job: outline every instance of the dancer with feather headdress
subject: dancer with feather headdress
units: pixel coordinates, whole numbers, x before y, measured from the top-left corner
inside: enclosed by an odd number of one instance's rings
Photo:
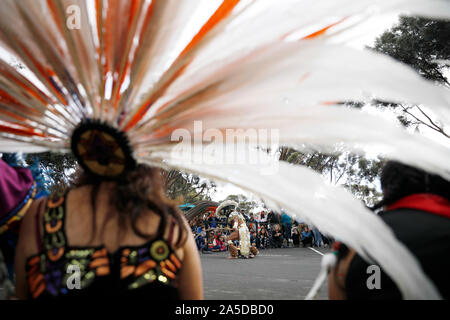
[[[190,1],[166,0],[2,0],[0,14],[0,152],[66,152],[72,150],[89,176],[101,181],[102,192],[124,177],[136,178],[136,168],[143,170],[142,164],[157,168],[184,170],[213,180],[232,183],[259,196],[268,203],[282,207],[348,244],[365,259],[374,258],[398,285],[404,298],[440,298],[439,293],[408,249],[398,242],[389,228],[344,190],[326,184],[318,174],[306,168],[279,163],[277,173],[269,176],[261,173],[261,166],[248,163],[236,163],[230,166],[222,165],[221,156],[214,148],[178,148],[176,137],[187,138],[198,135],[196,121],[202,120],[201,136],[210,137],[208,129],[225,133],[227,129],[279,129],[279,140],[267,143],[267,148],[282,144],[304,151],[315,150],[332,154],[338,148],[356,153],[376,151],[386,157],[421,168],[449,179],[450,152],[447,148],[417,135],[411,135],[389,122],[372,115],[334,105],[341,101],[359,101],[371,96],[384,101],[416,103],[428,106],[444,124],[450,122],[448,91],[424,80],[410,69],[390,59],[371,52],[351,49],[344,44],[354,30],[377,13],[393,12],[450,18],[450,3],[442,0],[326,0],[322,1],[304,0],[198,0]],[[124,278],[136,280],[129,287],[146,285],[148,279],[163,281],[176,276],[178,258],[150,268],[151,263],[140,268],[125,255]],[[28,278],[34,295],[48,294],[58,296],[64,291],[60,279],[45,280],[38,274],[30,274]],[[60,199],[54,199],[48,212],[49,231],[59,231],[54,208],[60,206]],[[70,254],[58,243],[45,254],[58,262]],[[144,203],[164,215],[173,212],[160,197],[157,202]],[[203,141],[194,140],[194,145],[223,147],[234,143],[207,139]],[[98,277],[106,276],[108,264],[104,259],[97,263]],[[159,257],[168,251],[162,244],[151,255]],[[10,63],[11,59],[19,62],[22,68],[17,70]],[[24,264],[17,267],[24,279]],[[100,251],[97,258],[105,258],[105,251]],[[261,154],[260,149],[251,149],[252,154]],[[79,22],[68,24],[68,17]],[[212,161],[187,161],[200,158]]]
[[[238,203],[228,200],[221,203],[217,208],[215,213],[218,218],[226,218],[228,222],[232,227],[232,232],[226,239],[228,246],[228,250],[230,253],[230,258],[237,258],[240,256],[244,258],[253,258],[259,253],[256,247],[251,245],[250,240],[250,233],[246,223],[245,217],[238,211]],[[239,241],[239,247],[236,247],[232,241]]]

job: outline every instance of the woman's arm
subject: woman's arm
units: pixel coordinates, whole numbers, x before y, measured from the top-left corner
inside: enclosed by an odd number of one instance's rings
[[[188,234],[186,242],[183,248],[184,252],[184,257],[182,267],[180,271],[179,282],[179,288],[180,298],[184,300],[199,300],[203,299],[203,288],[202,271],[200,259],[196,245],[193,237],[189,234]]]
[[[16,281],[15,285],[16,297],[19,299],[27,299],[28,289],[26,275],[26,259],[32,255],[38,253],[38,247],[36,241],[36,234],[37,230],[36,225],[36,215],[38,210],[42,211],[44,205],[45,199],[41,199],[34,202],[33,203],[25,216],[22,222],[19,234],[19,237],[16,249],[15,260],[15,273]]]
[[[346,289],[345,284],[345,280],[347,276],[347,272],[350,264],[355,255],[355,250],[350,250],[345,257],[338,261],[336,265],[330,272],[328,278],[328,295],[330,300],[343,300],[347,299]]]

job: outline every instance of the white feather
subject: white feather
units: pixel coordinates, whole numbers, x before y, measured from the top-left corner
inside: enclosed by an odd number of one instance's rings
[[[349,193],[344,189],[326,184],[318,173],[304,167],[294,166],[282,162],[277,163],[276,174],[267,174],[267,167],[256,164],[215,164],[216,159],[214,153],[202,152],[203,162],[189,161],[194,155],[173,150],[163,152],[155,152],[146,161],[152,165],[164,167],[175,167],[181,170],[199,174],[207,178],[231,183],[260,197],[277,203],[291,215],[296,214],[325,232],[334,236],[354,249],[365,258],[375,260],[399,287],[405,299],[436,299],[440,297],[439,293],[423,272],[416,258],[408,251],[404,245],[397,241],[392,231],[380,218],[366,208]],[[258,157],[265,157],[260,153]]]

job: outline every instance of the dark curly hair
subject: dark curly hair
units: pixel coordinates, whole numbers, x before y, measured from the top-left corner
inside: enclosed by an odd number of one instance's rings
[[[426,171],[419,169],[394,161],[388,161],[383,168],[381,174],[381,186],[383,191],[384,197],[382,201],[375,205],[372,209],[375,210],[387,205],[391,204],[406,196],[419,193],[428,193],[435,194],[450,200],[450,182],[437,175],[428,173]]]
[[[110,204],[117,209],[119,222],[119,227],[124,228],[129,220],[133,231],[137,235],[145,239],[150,239],[151,235],[147,234],[140,230],[137,224],[138,220],[145,212],[149,210],[160,216],[161,220],[157,234],[157,237],[162,237],[168,223],[174,219],[179,228],[179,234],[175,245],[178,247],[182,245],[186,239],[185,225],[183,221],[181,213],[173,202],[166,197],[165,193],[165,189],[162,179],[161,170],[140,164],[133,170],[128,172],[120,179],[115,181],[116,185],[110,197]],[[89,185],[93,186],[91,194],[91,203],[93,210],[93,232],[91,240],[95,237],[96,223],[95,210],[96,206],[95,202],[98,194],[100,185],[104,180],[82,172],[76,185],[78,187]],[[110,213],[105,222],[112,217]]]

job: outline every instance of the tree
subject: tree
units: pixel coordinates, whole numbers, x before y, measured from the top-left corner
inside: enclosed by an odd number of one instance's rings
[[[331,183],[342,185],[354,194],[358,198],[363,201],[368,205],[372,205],[381,199],[381,194],[376,186],[376,182],[381,172],[383,161],[377,158],[371,159],[366,157],[345,152],[337,152],[331,155],[323,154],[318,152],[304,153],[295,150],[291,148],[283,147],[279,151],[279,159],[290,163],[294,165],[303,165],[321,174],[329,179]]]
[[[239,194],[237,195],[230,195],[225,199],[222,201],[230,200],[234,201],[239,204],[239,210],[243,209],[246,214],[250,214],[257,206],[258,208],[258,202],[255,201],[247,198],[245,195]]]
[[[401,17],[399,23],[376,39],[373,49],[378,52],[386,54],[397,60],[406,64],[417,70],[420,75],[427,79],[450,88],[450,83],[446,76],[446,72],[449,72],[450,65],[448,63],[450,59],[450,22],[446,21],[438,21],[414,17]],[[435,120],[423,110],[422,106],[412,105],[395,104],[381,101],[376,104],[381,107],[391,107],[401,111],[401,115],[398,116],[399,121],[405,126],[418,126],[423,125],[449,138],[450,136],[445,130],[442,124]]]
[[[172,199],[180,203],[193,203],[204,200],[211,200],[211,192],[215,191],[216,185],[212,182],[192,174],[188,174],[177,170],[171,170],[169,171],[162,171],[162,174],[167,191],[167,196]]]
[[[6,162],[12,166],[16,166],[29,168],[37,185],[38,196],[46,196],[52,193],[60,194],[64,192],[67,188],[73,184],[76,170],[77,171],[78,166],[74,157],[69,154],[55,154],[51,153],[29,154],[25,156],[18,153],[12,154],[3,154],[2,157]]]
[[[56,153],[46,152],[48,153],[30,154],[26,156],[26,163],[30,166],[39,166],[40,170],[42,170],[49,179],[48,184],[48,189],[50,193],[61,194],[65,192],[68,188],[74,184],[79,171],[79,167],[75,157],[70,153],[63,154],[61,153]]]
[[[440,63],[439,60],[450,60],[450,22],[444,21],[438,21],[414,17],[400,17],[400,23],[382,34],[375,42],[373,49],[377,51],[388,55],[412,67],[420,73],[426,79],[445,84],[449,87],[450,83],[444,74],[449,69],[449,65]]]

